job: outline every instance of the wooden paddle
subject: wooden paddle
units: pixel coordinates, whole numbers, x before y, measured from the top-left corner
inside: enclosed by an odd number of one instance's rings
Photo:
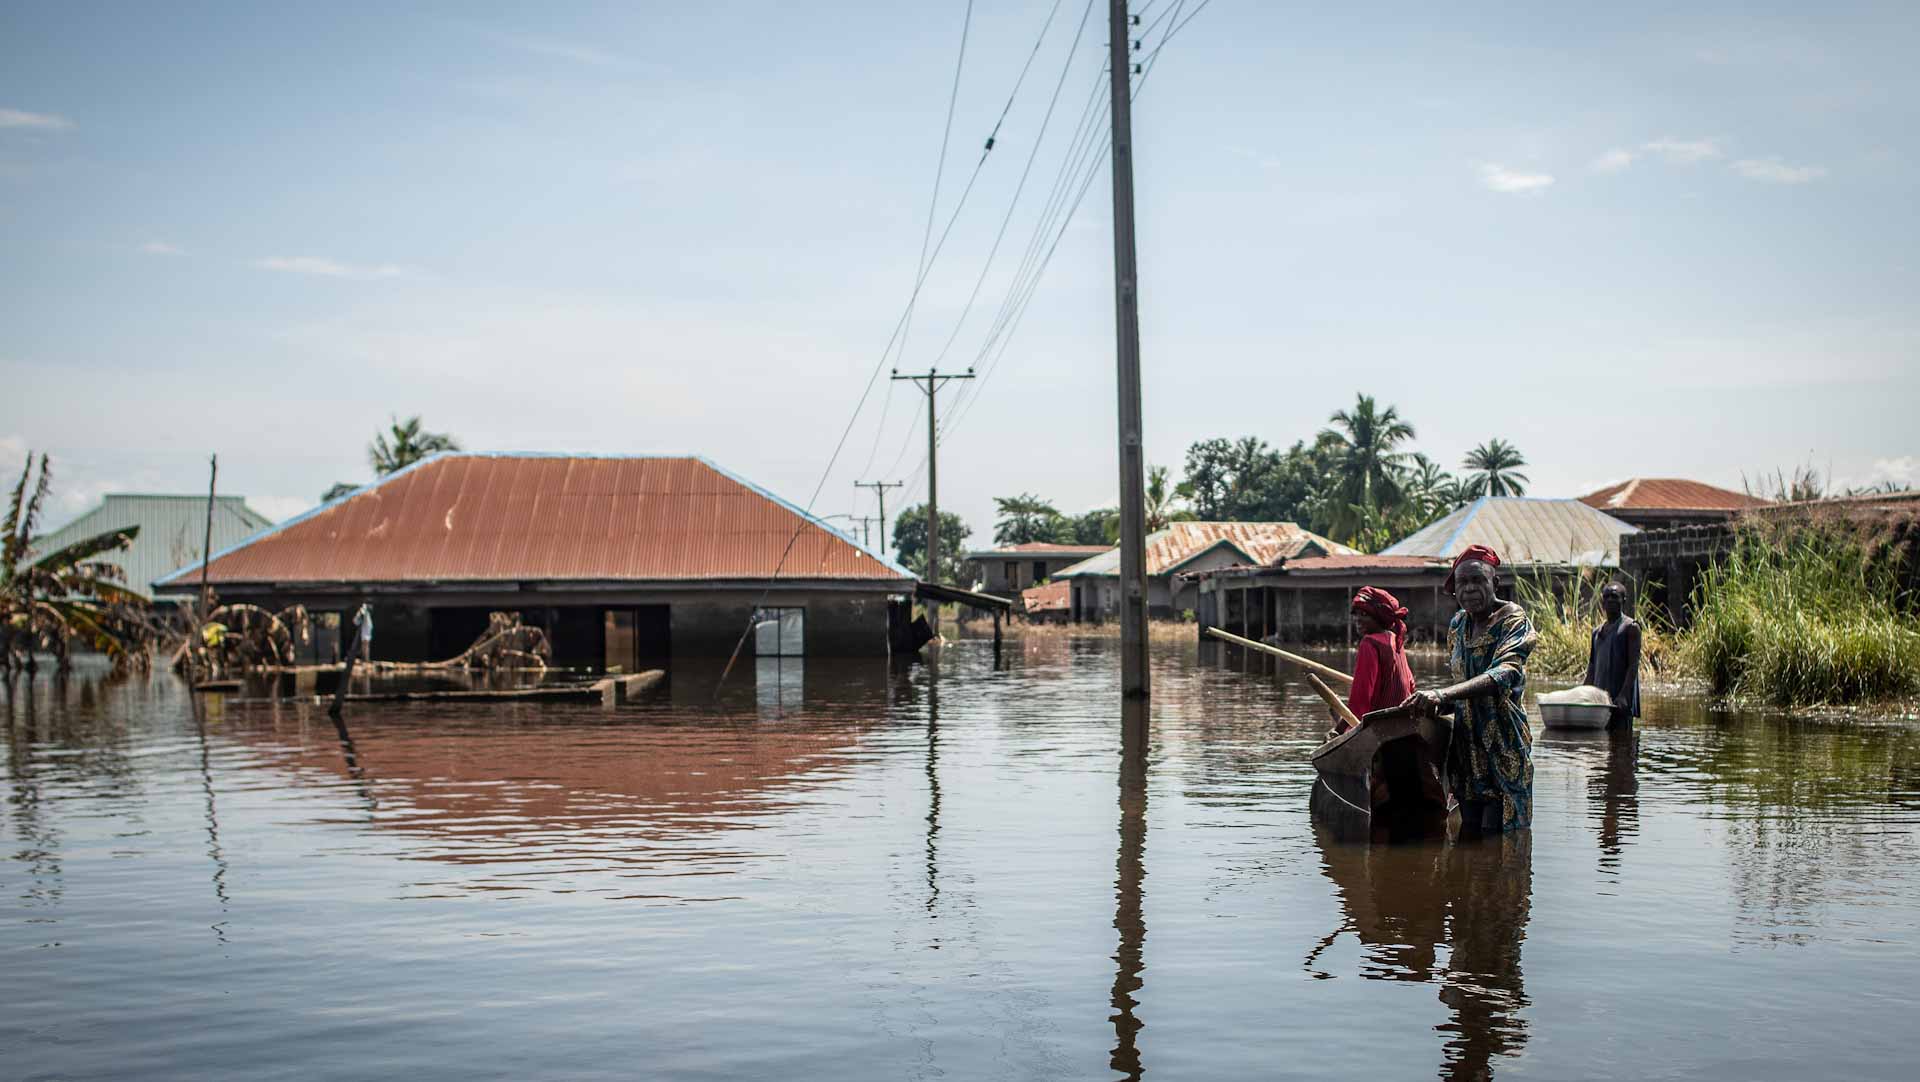
[[[1305,674],[1306,679],[1334,712],[1349,727],[1359,727],[1360,720],[1329,686],[1315,674],[1310,672]]]
[[[1350,675],[1323,664],[1257,641],[1232,634],[1216,627],[1205,628],[1206,634],[1231,643],[1275,656],[1313,675],[1317,675],[1341,687],[1350,688],[1353,681]]]

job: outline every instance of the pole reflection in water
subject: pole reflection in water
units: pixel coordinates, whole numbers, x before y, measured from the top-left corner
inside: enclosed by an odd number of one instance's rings
[[[1118,933],[1118,946],[1114,957],[1116,972],[1111,999],[1116,1042],[1110,1057],[1110,1068],[1128,1079],[1140,1079],[1144,1074],[1137,1037],[1144,1024],[1136,1015],[1138,992],[1143,988],[1143,951],[1146,928],[1143,915],[1144,852],[1147,802],[1147,769],[1149,716],[1146,702],[1124,699],[1121,728],[1122,744],[1119,784],[1119,843],[1116,870],[1114,927]]]
[[[1525,996],[1520,962],[1531,897],[1531,834],[1528,830],[1471,841],[1376,845],[1340,840],[1348,834],[1316,813],[1314,831],[1324,874],[1335,884],[1345,918],[1341,927],[1321,941],[1305,960],[1310,974],[1324,980],[1335,975],[1317,968],[1322,954],[1344,933],[1352,932],[1364,952],[1359,974],[1363,979],[1439,983],[1438,999],[1450,1009],[1450,1017],[1437,1028],[1445,1035],[1440,1077],[1447,1079],[1490,1079],[1495,1057],[1517,1055],[1526,1043]]]
[[[939,699],[937,672],[930,671],[927,689],[928,712],[926,735],[926,762],[925,769],[928,786],[928,810],[926,818],[925,859],[927,893],[926,908],[930,919],[937,919],[936,908],[939,900],[938,867],[938,842],[941,795],[938,771]]]
[[[206,714],[213,706],[202,701],[202,696],[189,689],[188,693],[198,743],[199,757],[199,768],[205,800],[205,817],[208,839],[208,854],[213,864],[212,882],[222,919],[211,925],[218,941],[224,945],[226,941],[225,929],[230,902],[226,887],[227,865],[220,842],[216,800],[210,766],[210,754],[207,736]]]
[[[370,821],[378,806],[359,756],[354,740],[342,716],[335,715],[332,719],[341,748],[344,763],[357,791],[366,805]]]

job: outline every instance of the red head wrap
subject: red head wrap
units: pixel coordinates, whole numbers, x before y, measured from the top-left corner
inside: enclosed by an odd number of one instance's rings
[[[1450,596],[1455,590],[1455,576],[1459,567],[1465,562],[1474,561],[1484,563],[1491,567],[1498,568],[1502,562],[1494,550],[1486,546],[1477,544],[1469,546],[1455,559],[1447,577],[1443,584],[1443,588]]]
[[[1371,586],[1364,586],[1356,593],[1351,604],[1352,611],[1369,613],[1384,628],[1392,631],[1398,646],[1404,650],[1408,632],[1405,619],[1410,611],[1400,604],[1395,596],[1386,590]]]

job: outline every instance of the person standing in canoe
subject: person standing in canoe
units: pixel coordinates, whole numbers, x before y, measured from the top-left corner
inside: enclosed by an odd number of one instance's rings
[[[1461,607],[1449,624],[1449,664],[1453,683],[1441,689],[1414,692],[1405,702],[1427,712],[1454,716],[1454,736],[1448,753],[1452,783],[1467,829],[1494,832],[1516,830],[1530,826],[1533,772],[1530,726],[1523,705],[1527,662],[1536,642],[1536,634],[1523,607],[1499,600],[1496,590],[1499,555],[1487,546],[1473,545],[1458,556],[1444,585]]]
[[[1356,718],[1364,718],[1369,712],[1399,705],[1413,692],[1415,685],[1405,653],[1408,612],[1389,591],[1367,585],[1356,593],[1351,604],[1352,619],[1360,637],[1353,674],[1353,682],[1347,705]]]

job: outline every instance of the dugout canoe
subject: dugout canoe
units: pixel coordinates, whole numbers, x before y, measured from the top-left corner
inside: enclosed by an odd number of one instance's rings
[[[1397,707],[1368,713],[1357,726],[1329,740],[1312,753],[1311,760],[1317,774],[1312,807],[1374,838],[1445,832],[1448,816],[1455,811],[1447,764],[1453,724],[1449,718],[1418,717],[1412,710]]]

